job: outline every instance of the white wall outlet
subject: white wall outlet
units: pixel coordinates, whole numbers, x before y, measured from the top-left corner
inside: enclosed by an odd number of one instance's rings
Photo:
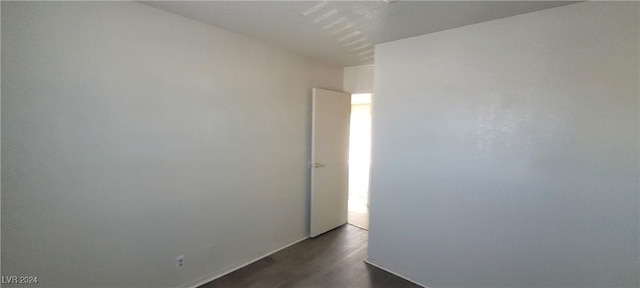
[[[175,263],[176,269],[181,269],[183,267],[184,263],[184,255],[181,255],[176,257],[176,261]]]

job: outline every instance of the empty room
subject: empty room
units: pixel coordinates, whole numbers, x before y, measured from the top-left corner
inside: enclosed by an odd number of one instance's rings
[[[363,287],[640,287],[640,1],[429,1],[373,0],[369,1],[1,1],[1,211],[0,258],[1,287],[125,288],[152,287]]]

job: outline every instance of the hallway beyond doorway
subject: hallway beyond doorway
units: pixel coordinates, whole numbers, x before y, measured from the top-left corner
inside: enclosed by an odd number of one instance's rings
[[[348,217],[348,223],[364,229],[369,229],[369,178],[371,147],[371,94],[353,94],[351,98],[351,103],[349,157]]]

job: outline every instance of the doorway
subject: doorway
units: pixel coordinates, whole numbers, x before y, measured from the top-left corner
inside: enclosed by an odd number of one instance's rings
[[[349,168],[348,191],[348,223],[364,229],[369,229],[369,181],[371,146],[371,100],[372,94],[368,93],[362,94],[352,94],[351,101],[350,131],[349,140]]]

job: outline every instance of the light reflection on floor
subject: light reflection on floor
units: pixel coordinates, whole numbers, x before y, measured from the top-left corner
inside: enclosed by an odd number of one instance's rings
[[[353,225],[365,229],[369,230],[369,215],[368,208],[366,204],[361,202],[350,200],[348,203],[348,222]]]

